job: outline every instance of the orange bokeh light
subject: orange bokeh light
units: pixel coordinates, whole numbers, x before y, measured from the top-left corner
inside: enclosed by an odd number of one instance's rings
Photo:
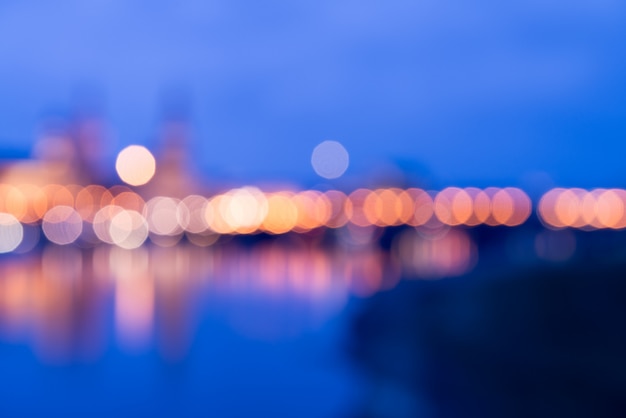
[[[329,202],[330,214],[326,222],[326,226],[330,228],[339,228],[345,225],[349,220],[345,210],[346,204],[350,204],[347,197],[342,191],[331,190],[324,193],[325,198]]]
[[[303,191],[293,196],[292,200],[297,209],[298,217],[295,229],[296,232],[306,232],[324,225],[329,219],[331,215],[331,204],[324,194],[317,191]]]
[[[104,187],[99,185],[88,185],[80,190],[77,194],[75,200],[75,208],[84,220],[89,222],[93,222],[96,213],[104,206],[111,204],[113,197],[111,193]]]
[[[350,222],[355,225],[363,227],[370,226],[375,223],[369,218],[374,218],[371,207],[366,207],[368,197],[373,194],[377,198],[376,194],[372,191],[368,189],[361,188],[354,191],[349,195],[344,207],[345,213]]]
[[[626,228],[626,191],[621,189],[595,189],[591,191],[576,188],[572,189],[555,188],[549,191],[541,198],[538,209],[542,221],[549,226],[557,228],[569,227],[599,229],[607,228],[616,229]]]
[[[443,223],[452,226],[460,225],[468,221],[472,215],[473,211],[472,197],[465,190],[454,187],[448,187],[437,194],[434,203],[434,211],[437,218]]]
[[[280,234],[288,232],[296,226],[298,219],[297,207],[292,200],[293,194],[289,192],[280,192],[267,195],[267,201],[268,207],[267,214],[261,225],[262,229],[273,234]]]
[[[414,226],[418,226],[426,224],[434,215],[434,203],[432,197],[425,190],[414,188],[410,188],[405,191],[406,195],[408,195],[412,202],[412,208],[408,207],[413,211],[411,215],[408,219],[407,224]]]

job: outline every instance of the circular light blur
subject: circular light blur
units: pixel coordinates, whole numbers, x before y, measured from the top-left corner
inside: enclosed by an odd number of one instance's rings
[[[455,226],[464,223],[469,220],[473,212],[472,199],[470,195],[464,190],[454,187],[448,187],[437,194],[434,201],[434,212],[437,218],[443,223],[451,226]]]
[[[345,225],[348,221],[348,215],[346,214],[345,207],[349,202],[348,198],[342,191],[331,190],[324,193],[324,196],[328,204],[329,214],[325,224],[328,228],[339,228]]]
[[[122,150],[118,155],[116,162],[116,170],[121,180],[130,185],[135,186],[145,185],[154,176],[156,168],[156,163],[155,159],[148,149],[142,146],[135,145],[131,145]]]
[[[148,225],[144,217],[134,210],[122,210],[114,216],[111,220],[109,228],[109,234],[113,242],[118,246],[125,249],[134,249],[139,247],[144,243],[148,236]]]
[[[296,232],[306,232],[324,225],[327,221],[330,215],[330,203],[320,192],[314,191],[304,191],[295,195],[292,200],[297,209],[298,218],[295,229]]]
[[[351,223],[358,226],[363,227],[372,225],[374,216],[373,215],[366,204],[368,197],[373,194],[376,199],[379,197],[372,191],[368,189],[361,188],[353,191],[348,197],[345,203],[345,208],[344,208],[346,215]],[[372,202],[371,206],[375,207],[377,202]]]
[[[469,187],[464,189],[471,200],[472,212],[469,218],[465,221],[465,225],[470,226],[475,226],[484,222],[489,217],[490,211],[490,199],[483,191],[477,188]]]
[[[506,226],[517,226],[522,224],[530,217],[532,210],[532,203],[528,195],[520,189],[516,188],[505,188],[504,191],[506,191],[513,202],[513,211],[511,215],[505,223]]]
[[[614,229],[621,229],[626,227],[626,191],[622,189],[613,189],[606,192],[606,195],[601,195],[598,204],[598,219],[608,227]],[[612,202],[615,198],[618,200],[611,204],[611,209],[608,210],[609,214],[606,213],[608,209],[603,205],[607,205],[609,198]]]
[[[226,199],[222,200],[220,207],[221,216],[234,232],[245,234],[254,232],[260,227],[268,212],[268,203],[264,194],[258,189],[254,187],[243,187],[245,188],[236,189],[229,192]]]
[[[207,230],[208,226],[204,217],[204,209],[208,202],[206,198],[198,195],[191,195],[184,198],[180,204],[183,208],[180,213],[187,214],[187,216],[181,219],[181,226],[188,232],[195,234],[201,233]]]
[[[178,220],[182,217],[178,214],[184,208],[177,199],[166,197],[158,196],[147,202],[145,213],[150,232],[160,235],[175,235],[181,233],[183,229]]]
[[[2,184],[0,187],[0,211],[11,214],[19,220],[23,218],[27,214],[28,204],[26,197],[18,187],[12,185]]]
[[[102,206],[110,204],[113,199],[113,197],[107,189],[99,185],[89,185],[80,190],[75,199],[75,208],[84,220],[91,222],[93,222],[96,213]]]
[[[38,221],[42,218],[37,214],[36,208],[46,199],[45,196],[40,188],[34,185],[29,184],[19,185],[19,188],[26,200],[27,205],[27,209],[23,216],[19,220],[24,223],[33,223]]]
[[[42,227],[44,233],[49,240],[54,243],[60,245],[66,245],[74,242],[79,237],[82,232],[83,226],[83,222],[80,216],[72,207],[66,206],[55,206],[44,215]]]
[[[433,216],[434,212],[434,203],[432,197],[425,191],[421,189],[411,188],[406,191],[412,201],[412,213],[408,221],[408,224],[414,226],[418,226],[426,224]]]
[[[568,227],[582,227],[585,223],[583,217],[581,216],[582,212],[582,201],[581,197],[585,195],[585,191],[578,189],[569,189],[560,193],[556,200],[555,207],[556,216],[557,216],[561,224]]]
[[[297,208],[291,199],[293,194],[287,193],[274,193],[267,196],[267,213],[263,221],[262,228],[266,231],[273,234],[281,234],[289,232],[291,230],[296,226],[298,218]]]
[[[227,234],[235,232],[223,218],[220,208],[223,202],[225,202],[229,199],[229,195],[216,195],[208,201],[204,208],[204,222],[208,225],[209,229],[218,234]]]
[[[491,199],[492,211],[492,216],[496,222],[500,225],[505,225],[512,218],[514,211],[514,203],[513,199],[510,195],[507,190],[503,189],[495,193]]]
[[[121,213],[124,209],[118,206],[112,205],[106,205],[98,211],[94,217],[93,224],[93,229],[97,237],[103,242],[110,244],[115,244],[115,242],[111,236],[110,232],[110,228],[112,220],[117,214]]]
[[[14,215],[6,213],[0,213],[0,253],[5,253],[13,251],[19,246],[23,239],[24,232],[21,224]]]
[[[133,210],[141,213],[144,211],[146,204],[142,197],[138,194],[132,191],[125,191],[118,194],[112,199],[110,204],[121,207],[127,210]]]
[[[399,197],[403,192],[398,189],[379,189],[374,193],[370,194],[366,199],[366,207],[370,212],[370,220],[378,226],[385,226],[398,225],[401,221],[403,214],[403,204],[406,202]],[[410,217],[412,211],[408,212]],[[412,203],[409,197],[408,202]]]
[[[311,159],[311,163],[316,173],[322,177],[329,179],[337,178],[344,174],[348,167],[349,163],[349,155],[346,149],[338,141],[329,141],[327,140],[317,145],[313,151]]]
[[[556,212],[556,203],[561,193],[562,193],[566,190],[562,188],[555,188],[544,194],[541,198],[538,205],[538,211],[540,220],[547,226],[557,228],[563,228],[565,226],[560,220]]]

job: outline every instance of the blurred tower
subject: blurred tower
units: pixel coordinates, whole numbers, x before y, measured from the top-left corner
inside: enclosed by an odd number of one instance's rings
[[[200,188],[197,174],[193,170],[194,165],[189,153],[190,142],[189,101],[186,95],[178,93],[166,98],[161,124],[158,133],[158,149],[155,156],[157,163],[155,176],[145,188],[148,196],[163,195],[181,198],[193,193],[198,193]]]
[[[75,164],[78,157],[76,148],[71,136],[70,125],[66,118],[57,114],[44,118],[40,126],[32,154],[33,159],[15,166],[14,173],[20,173],[15,177],[23,177],[11,181],[16,184],[20,183],[41,185],[48,184],[79,184],[81,175]]]
[[[91,106],[87,106],[82,102],[74,112],[70,127],[70,135],[73,146],[75,150],[73,157],[72,165],[79,179],[79,184],[85,185],[90,184],[104,184],[106,177],[105,172],[102,166],[104,159],[105,131],[104,124],[99,112]]]
[[[69,115],[65,114],[55,114],[44,119],[38,134],[33,154],[35,164],[46,169],[47,173],[40,178],[38,182],[86,185],[94,183],[102,184],[105,179],[104,171],[102,166],[103,162],[105,135],[99,104],[100,100],[92,93],[88,94],[81,92],[74,100],[73,107]]]

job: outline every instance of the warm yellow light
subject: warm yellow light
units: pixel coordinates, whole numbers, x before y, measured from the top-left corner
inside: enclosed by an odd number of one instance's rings
[[[22,220],[27,213],[28,207],[27,199],[19,188],[12,185],[4,184],[0,184],[0,211],[11,214],[19,220]]]
[[[267,213],[261,226],[266,231],[273,234],[281,234],[286,233],[293,229],[296,226],[298,218],[297,208],[292,199],[292,194],[288,192],[281,192],[277,193],[274,193],[267,196]]]
[[[298,218],[295,230],[297,232],[306,232],[325,225],[331,217],[331,203],[325,195],[317,191],[309,190],[298,193],[294,196],[292,200],[297,209]]]
[[[116,170],[120,178],[126,183],[132,186],[138,186],[146,184],[155,175],[156,165],[155,159],[148,149],[142,146],[132,145],[121,151],[118,155],[116,162]]]
[[[267,199],[263,193],[258,189],[254,187],[246,187],[232,190],[226,194],[226,198],[222,200],[219,209],[222,217],[232,230],[240,234],[253,233],[261,226],[268,212],[268,206]]]
[[[223,194],[212,197],[207,203],[204,208],[204,219],[210,230],[218,234],[230,234],[235,232],[234,230],[223,217],[220,208],[224,205],[228,205],[228,201],[231,197],[227,194]]]

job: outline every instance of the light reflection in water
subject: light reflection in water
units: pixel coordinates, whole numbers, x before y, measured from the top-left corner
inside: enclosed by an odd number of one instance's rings
[[[176,359],[184,356],[193,338],[194,329],[207,315],[220,317],[236,331],[250,338],[269,339],[285,337],[318,327],[341,311],[351,295],[365,297],[396,285],[402,275],[442,276],[461,273],[470,267],[472,243],[463,231],[451,230],[435,240],[427,241],[411,229],[398,236],[398,244],[407,249],[396,253],[382,250],[374,240],[359,240],[329,248],[298,236],[290,236],[243,245],[235,241],[204,247],[183,243],[173,247],[151,246],[129,249],[112,246],[101,246],[83,250],[70,246],[47,245],[39,254],[6,257],[0,265],[0,338],[29,344],[42,360],[54,362],[76,359],[94,360],[111,344],[125,352],[136,353],[156,347],[165,357]]]

